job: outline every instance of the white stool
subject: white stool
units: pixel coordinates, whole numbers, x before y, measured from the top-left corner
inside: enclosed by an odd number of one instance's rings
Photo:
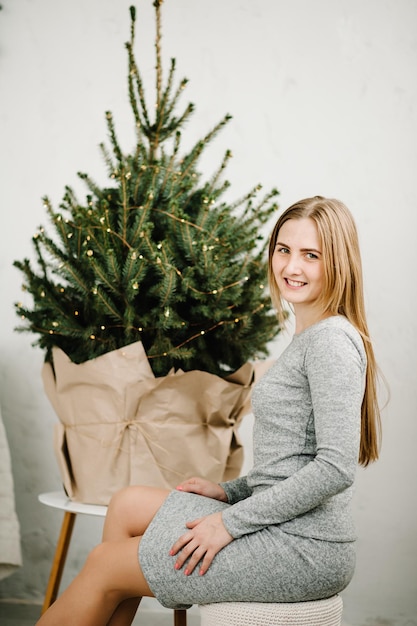
[[[207,604],[199,606],[201,618],[201,626],[341,626],[343,603],[339,594],[322,600],[294,603],[274,603],[228,602]]]
[[[54,558],[51,569],[47,588],[42,609],[42,615],[55,600],[57,596],[67,554],[71,539],[75,519],[77,514],[82,514],[105,517],[107,509],[107,507],[102,505],[97,505],[85,504],[72,501],[61,491],[40,494],[38,498],[41,503],[50,507],[60,509],[64,511],[64,516]],[[186,610],[174,610],[174,626],[186,626],[187,618]]]

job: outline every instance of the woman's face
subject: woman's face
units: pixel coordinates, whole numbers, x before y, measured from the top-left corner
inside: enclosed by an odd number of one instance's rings
[[[283,224],[278,233],[275,249],[273,254],[272,263],[273,274],[281,295],[285,300],[293,305],[295,313],[310,306],[314,306],[324,287],[324,271],[322,255],[322,249],[315,221],[310,218],[302,218],[300,219],[289,219]]]

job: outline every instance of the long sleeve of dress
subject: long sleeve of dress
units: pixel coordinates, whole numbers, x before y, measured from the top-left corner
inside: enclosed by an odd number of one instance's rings
[[[257,385],[253,398],[255,417],[254,442],[254,469],[244,478],[225,488],[232,506],[223,512],[223,522],[234,538],[274,524],[282,524],[285,531],[336,540],[353,540],[353,530],[343,518],[357,467],[359,445],[361,404],[363,396],[366,359],[361,338],[345,319],[336,317],[325,320],[297,336],[278,361]]]
[[[229,481],[220,483],[220,484],[224,489],[227,495],[228,503],[233,504],[248,497],[252,495],[253,491],[249,486],[246,475]]]

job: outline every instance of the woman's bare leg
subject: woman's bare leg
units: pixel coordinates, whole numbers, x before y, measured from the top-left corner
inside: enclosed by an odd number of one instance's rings
[[[131,486],[123,489],[116,493],[112,498],[109,504],[104,525],[102,541],[113,541],[143,535],[149,524],[169,493],[170,490],[151,487],[141,486]]]
[[[109,506],[103,531],[103,540],[120,540],[134,536],[143,535],[151,520],[170,491],[161,489],[140,487],[128,487],[115,494]],[[109,622],[107,626],[127,626],[131,624],[137,611],[141,597],[132,597],[120,603]]]
[[[155,514],[167,496],[169,491],[144,487],[132,487],[123,490],[113,498],[109,506],[103,533],[103,542],[91,551],[82,570],[69,586],[41,618],[37,626],[107,626],[126,626],[132,622],[139,601],[142,596],[153,596],[139,565],[138,552],[140,539]]]
[[[127,598],[153,595],[140,569],[137,557],[139,538],[131,538],[123,541],[101,543],[91,551],[82,570],[67,588],[37,622],[39,626],[104,626],[109,622],[117,606]]]

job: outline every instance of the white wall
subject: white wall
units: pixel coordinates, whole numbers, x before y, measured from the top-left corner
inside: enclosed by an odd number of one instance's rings
[[[355,510],[359,539],[356,577],[344,594],[346,621],[355,626],[411,626],[417,624],[416,453],[417,430],[416,293],[417,249],[415,232],[417,201],[416,103],[417,99],[417,1],[409,0],[166,0],[163,12],[164,56],[178,58],[178,76],[191,79],[182,102],[195,101],[197,110],[185,133],[191,143],[204,135],[227,111],[235,118],[213,145],[201,164],[210,174],[228,147],[235,155],[227,174],[232,184],[231,197],[238,197],[258,182],[281,189],[281,208],[302,197],[318,194],[338,197],[347,203],[356,217],[362,240],[368,314],[377,356],[391,390],[391,401],[383,413],[384,437],[381,461],[367,470],[359,470]],[[40,376],[43,355],[31,346],[32,336],[14,333],[17,321],[12,304],[21,299],[21,276],[11,262],[32,254],[31,239],[39,223],[46,223],[41,197],[47,193],[57,207],[67,183],[83,191],[75,174],[81,169],[104,181],[105,170],[97,146],[106,136],[104,110],[111,109],[127,150],[133,143],[132,121],[126,95],[126,57],[123,43],[129,38],[129,0],[3,0],[0,21],[1,212],[0,247],[1,300],[0,355],[1,406],[11,450],[24,554],[24,567],[0,584],[0,597],[42,598],[61,515],[36,503],[38,492],[57,489],[60,483],[50,437],[56,418],[43,392]],[[138,53],[148,81],[153,79],[153,12],[151,0],[139,0]],[[73,577],[88,549],[99,537],[96,521],[84,517],[77,522],[65,579]],[[273,356],[277,355],[288,337],[273,345]],[[244,427],[245,442],[250,441],[250,417]]]

